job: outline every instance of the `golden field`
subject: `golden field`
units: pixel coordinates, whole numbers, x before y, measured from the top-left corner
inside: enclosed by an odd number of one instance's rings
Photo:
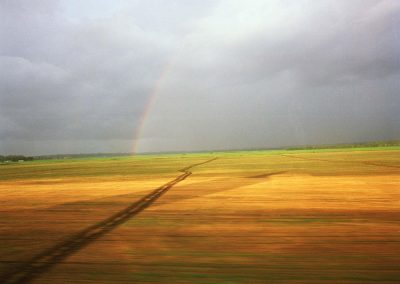
[[[217,157],[217,159],[190,169],[191,175],[173,186],[164,194],[142,211],[93,239],[87,238],[79,248],[60,257],[55,257],[46,269],[36,271],[23,281],[37,283],[400,283],[400,148],[388,148],[319,150],[315,151],[259,151],[125,157],[30,162],[0,166],[0,272],[5,283],[17,283],[12,277],[35,265],[36,256],[120,211],[180,175],[179,169]]]

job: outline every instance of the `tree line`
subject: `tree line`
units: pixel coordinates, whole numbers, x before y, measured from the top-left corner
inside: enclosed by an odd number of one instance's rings
[[[35,158],[29,156],[19,155],[0,155],[0,162],[4,162],[9,161],[13,162],[24,161],[31,161]]]

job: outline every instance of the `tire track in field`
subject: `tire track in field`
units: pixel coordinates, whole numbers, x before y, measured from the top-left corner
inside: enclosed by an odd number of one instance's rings
[[[0,283],[9,284],[16,284],[29,283],[65,259],[114,229],[142,211],[148,207],[175,185],[185,179],[193,173],[189,169],[214,161],[217,157],[203,162],[193,164],[179,170],[182,174],[132,204],[126,208],[109,217],[104,220],[93,225],[77,233],[71,237],[49,249],[46,250],[14,269],[0,276]]]
[[[290,155],[283,154],[279,154],[282,156],[289,158],[295,158],[303,160],[315,161],[330,162],[334,162],[353,163],[359,163],[371,166],[384,167],[395,168],[400,169],[400,166],[392,165],[385,165],[373,162],[367,161],[356,161],[338,160],[333,160],[316,158],[312,158],[300,157],[295,155],[289,154]]]

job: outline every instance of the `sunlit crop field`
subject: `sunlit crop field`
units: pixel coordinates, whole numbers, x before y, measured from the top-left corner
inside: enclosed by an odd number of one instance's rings
[[[149,193],[179,176],[182,168],[217,157],[217,159],[190,169],[192,174],[172,187],[147,208],[109,230],[105,234],[86,242],[82,247],[53,263],[44,271],[38,271],[28,280],[36,283],[400,283],[400,148],[345,149],[310,151],[259,151],[168,155],[27,162],[0,166],[0,274],[4,278],[19,273],[23,264],[68,238],[122,210]]]

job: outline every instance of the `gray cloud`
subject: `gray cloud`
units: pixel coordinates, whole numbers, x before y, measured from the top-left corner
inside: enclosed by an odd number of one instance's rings
[[[109,1],[6,1],[1,1],[0,18],[0,152],[28,154],[131,151],[140,121],[152,93],[157,92],[137,141],[139,151],[190,150],[267,147],[317,143],[334,143],[399,138],[400,128],[400,40],[398,30],[400,23],[400,4],[396,0],[376,1],[270,1],[167,1],[116,1],[111,5]]]

